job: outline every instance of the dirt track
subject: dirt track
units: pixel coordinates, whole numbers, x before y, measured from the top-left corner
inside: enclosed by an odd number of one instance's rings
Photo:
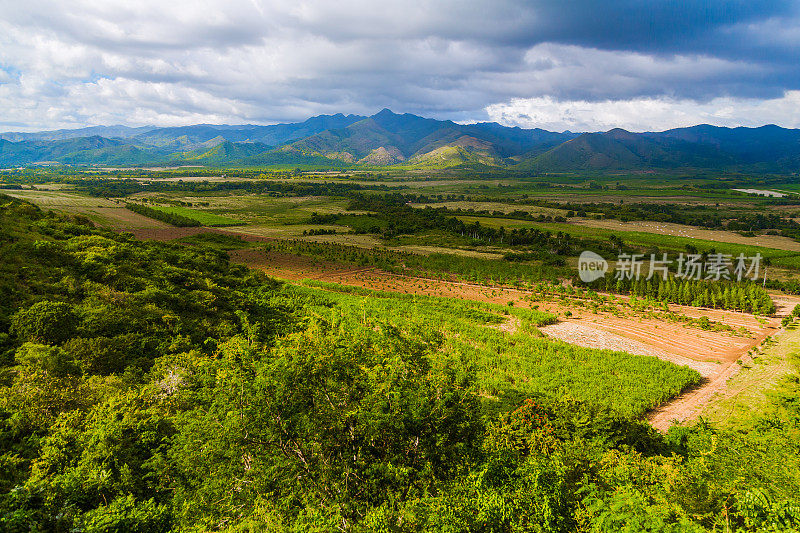
[[[652,426],[661,431],[665,431],[675,423],[681,423],[695,418],[716,394],[726,389],[728,381],[742,368],[738,363],[729,363],[716,375],[699,386],[685,391],[675,399],[659,407],[648,414],[648,420]],[[745,354],[742,358],[743,364],[751,358]]]

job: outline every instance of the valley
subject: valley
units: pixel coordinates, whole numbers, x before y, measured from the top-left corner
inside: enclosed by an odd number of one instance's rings
[[[440,453],[447,438],[459,452],[448,461],[465,469],[481,468],[496,452],[463,452],[465,446],[492,446],[493,432],[506,432],[525,451],[528,439],[577,455],[581,464],[597,464],[595,453],[643,457],[651,469],[665,460],[687,461],[689,465],[668,466],[685,480],[706,456],[707,438],[724,443],[709,459],[727,470],[704,478],[722,487],[729,475],[756,477],[784,475],[771,454],[757,452],[747,464],[732,460],[762,437],[789,451],[782,426],[759,430],[766,420],[790,418],[797,364],[797,326],[800,321],[800,196],[762,197],[733,190],[734,178],[721,189],[712,177],[568,176],[476,175],[469,171],[326,172],[317,170],[176,168],[110,170],[74,169],[67,172],[45,169],[7,172],[0,190],[5,220],[0,239],[7,260],[0,272],[0,289],[7,292],[0,319],[13,324],[0,339],[11,354],[0,407],[21,417],[10,425],[16,448],[36,458],[19,460],[15,479],[29,491],[62,492],[49,482],[34,487],[28,464],[44,465],[41,448],[23,439],[29,432],[67,440],[57,421],[72,414],[124,410],[142,417],[144,407],[115,406],[130,393],[151,404],[143,436],[161,444],[142,448],[138,472],[146,473],[162,449],[182,491],[209,490],[205,468],[230,469],[234,476],[255,456],[281,469],[268,477],[245,469],[244,476],[265,486],[310,468],[294,455],[261,446],[270,431],[283,436],[285,420],[308,433],[295,437],[338,455],[342,445],[320,441],[334,424],[350,424],[334,435],[370,434],[366,455],[385,454],[384,439],[393,432],[437,442],[427,453]],[[55,306],[71,321],[65,332],[19,328],[41,306]],[[592,283],[580,280],[580,255],[587,250],[607,261],[607,271]],[[704,266],[694,278],[680,270],[688,257]],[[626,275],[626,258],[640,257],[641,276]],[[452,481],[435,481],[442,496],[461,489]],[[669,258],[667,270],[649,275],[653,260]],[[337,460],[348,469],[364,459],[358,453]],[[217,458],[196,459],[196,439]],[[770,178],[771,186],[791,188],[791,177]],[[735,262],[751,267],[739,281]],[[716,259],[725,270],[717,277],[709,265]],[[396,426],[417,415],[410,430]],[[39,513],[36,503],[24,503],[28,513]],[[389,488],[389,479],[379,474],[376,483]],[[74,477],[75,466],[58,470]]]
[[[404,234],[386,236],[386,223],[367,205],[354,205],[353,195],[410,195],[405,209],[421,213],[441,211],[468,226],[513,232],[542,232],[568,236],[590,248],[673,253],[709,249],[732,254],[759,254],[772,263],[770,275],[781,288],[800,281],[799,245],[796,240],[764,230],[750,236],[740,232],[666,222],[618,219],[605,208],[612,197],[570,180],[543,188],[541,182],[517,179],[479,180],[441,174],[422,178],[410,175],[381,178],[310,173],[296,178],[274,174],[268,180],[290,191],[277,194],[252,192],[262,181],[249,177],[234,189],[212,191],[241,178],[192,176],[171,177],[163,171],[155,181],[140,179],[126,197],[88,195],[82,185],[49,183],[5,193],[46,208],[86,216],[100,226],[131,233],[138,238],[201,244],[207,235],[219,235],[219,246],[229,252],[233,261],[293,284],[330,283],[374,291],[482,302],[517,309],[534,309],[558,316],[558,323],[539,328],[548,337],[592,349],[610,349],[657,358],[696,370],[703,379],[698,391],[721,390],[750,352],[781,329],[781,321],[800,301],[800,295],[771,296],[781,302],[774,316],[761,318],[738,312],[632,298],[626,295],[565,293],[538,284],[573,277],[578,263],[567,251],[560,263],[542,259],[523,245],[521,250],[532,258],[511,264],[503,258],[520,252],[520,246],[473,234],[468,238],[435,227],[406,228]],[[628,178],[626,188],[615,178],[614,191],[624,208],[657,204],[735,218],[757,213],[786,213],[786,199],[757,198],[732,191],[677,188],[658,181],[645,184],[638,178]],[[131,203],[179,212],[201,222],[197,227],[178,228],[124,208]],[[673,420],[690,421],[702,406],[681,398],[677,415],[668,403],[649,415],[654,426],[665,431]],[[381,268],[387,259],[343,260],[351,250],[400,255],[386,263],[403,267]],[[328,188],[327,183],[344,187],[358,183],[358,192],[308,195],[293,190]],[[589,211],[595,204],[605,214],[600,218]],[[576,201],[588,212],[575,217]],[[457,258],[464,264],[454,271],[452,260]],[[414,258],[420,266],[412,267],[406,258]]]
[[[40,1],[0,4],[0,533],[800,533],[800,0],[770,2],[355,1]]]

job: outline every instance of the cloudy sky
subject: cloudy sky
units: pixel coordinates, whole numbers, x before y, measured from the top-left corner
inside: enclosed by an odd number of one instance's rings
[[[727,2],[683,0],[574,1],[449,0],[421,1],[115,0],[0,0],[0,131],[23,131],[92,125],[180,125],[198,123],[270,123],[302,120],[317,113],[373,113],[383,108],[466,122],[492,120],[506,124],[555,130],[594,131],[620,127],[642,132],[706,122],[721,125],[758,125],[769,123],[800,128],[800,2],[754,0]]]

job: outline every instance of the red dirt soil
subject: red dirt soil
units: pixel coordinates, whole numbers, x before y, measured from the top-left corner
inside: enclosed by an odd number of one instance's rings
[[[706,316],[711,320],[748,329],[752,337],[735,336],[728,332],[705,331],[676,322],[633,316],[619,317],[603,312],[593,313],[586,309],[543,299],[532,291],[505,287],[493,287],[463,282],[409,277],[368,268],[344,265],[305,257],[253,249],[231,251],[232,260],[264,271],[277,278],[292,281],[307,279],[345,284],[371,289],[475,300],[503,304],[513,301],[516,306],[529,307],[528,299],[532,298],[539,309],[563,315],[566,310],[572,311],[569,322],[578,321],[589,327],[621,336],[656,347],[661,350],[699,361],[732,362],[778,329],[779,320],[775,318],[765,319],[763,324],[751,315],[736,312],[678,306],[669,306],[672,311],[692,317]]]

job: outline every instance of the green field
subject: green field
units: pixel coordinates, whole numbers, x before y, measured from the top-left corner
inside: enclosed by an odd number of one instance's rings
[[[168,213],[177,215],[198,221],[202,225],[206,226],[219,227],[245,225],[242,221],[196,209],[185,208],[185,207],[170,206],[148,205],[148,207]]]

